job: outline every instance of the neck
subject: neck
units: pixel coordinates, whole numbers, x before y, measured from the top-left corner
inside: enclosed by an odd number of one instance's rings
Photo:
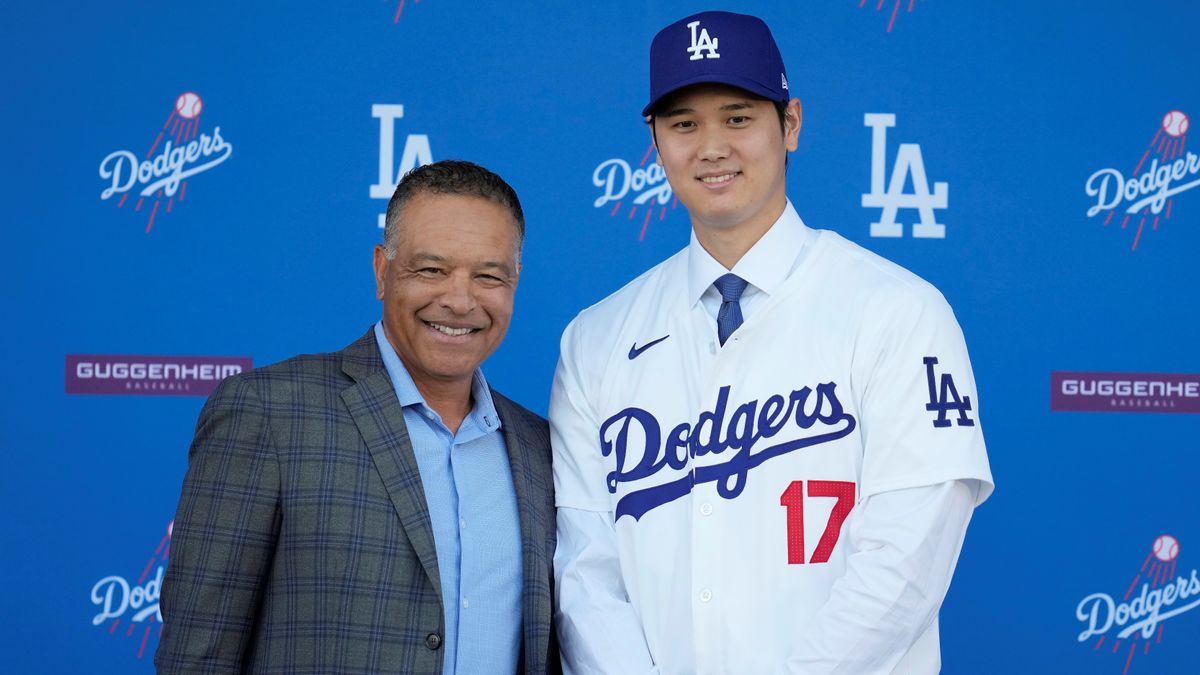
[[[471,380],[464,382],[419,382],[413,381],[428,406],[438,413],[443,423],[452,433],[456,433],[471,408],[472,401]]]
[[[786,207],[786,198],[781,201],[777,209],[770,209],[761,217],[733,225],[709,225],[693,219],[692,223],[698,242],[713,258],[728,270],[732,270],[738,262],[762,237],[778,220]]]

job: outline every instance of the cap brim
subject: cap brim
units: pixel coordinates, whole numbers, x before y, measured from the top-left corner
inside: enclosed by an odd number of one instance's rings
[[[703,74],[680,81],[648,103],[642,110],[642,117],[651,115],[653,110],[662,100],[680,90],[693,85],[706,83],[725,84],[739,88],[771,101],[787,101],[789,96],[785,95],[782,99],[778,98],[778,92],[755,81],[726,74]]]

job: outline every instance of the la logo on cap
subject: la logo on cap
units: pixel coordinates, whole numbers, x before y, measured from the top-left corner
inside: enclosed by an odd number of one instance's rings
[[[697,28],[700,24],[699,20],[688,23],[687,25],[691,32],[691,46],[686,51],[690,53],[690,61],[699,60],[702,58],[721,58],[717,51],[719,39],[710,38],[707,29],[700,29],[699,37],[697,34]],[[707,52],[702,56],[701,51]]]

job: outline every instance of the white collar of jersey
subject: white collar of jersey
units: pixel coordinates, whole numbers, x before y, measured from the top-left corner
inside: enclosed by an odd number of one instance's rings
[[[777,220],[738,262],[732,270],[728,270],[708,253],[698,241],[693,229],[688,248],[688,294],[689,306],[694,306],[717,278],[728,272],[732,272],[769,296],[776,291],[794,270],[801,251],[815,233],[805,225],[789,199],[783,212]]]

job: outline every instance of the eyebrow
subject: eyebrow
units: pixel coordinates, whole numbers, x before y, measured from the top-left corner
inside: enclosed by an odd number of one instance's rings
[[[417,251],[409,258],[410,262],[415,262],[428,261],[432,262],[445,263],[450,260],[446,257],[430,253]]]
[[[418,251],[410,258],[410,263],[417,263],[426,261],[447,264],[451,262],[451,258],[431,253]],[[479,264],[478,268],[494,269],[498,269],[503,271],[511,276],[512,272],[510,265],[503,261],[484,261]]]
[[[739,101],[720,106],[719,111],[724,112],[729,112],[749,109],[753,107],[749,101]],[[684,107],[673,108],[662,113],[657,116],[667,118],[696,113],[695,109]]]
[[[498,261],[485,261],[478,267],[488,269],[497,269],[504,272],[507,275],[511,276],[512,272],[510,266],[506,263]]]

